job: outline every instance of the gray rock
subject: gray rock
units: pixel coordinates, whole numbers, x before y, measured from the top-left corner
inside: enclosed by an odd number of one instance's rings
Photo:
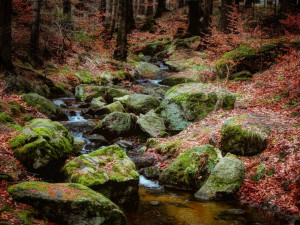
[[[43,216],[59,224],[76,225],[95,225],[108,224],[125,225],[127,224],[125,215],[119,208],[119,207],[101,194],[96,192],[85,186],[80,184],[62,184],[64,183],[53,184],[35,181],[33,182],[25,182],[14,185],[9,188],[8,191],[16,201],[28,204],[39,210]]]
[[[143,77],[159,77],[163,75],[163,74],[159,67],[153,64],[145,62],[139,62],[137,66],[136,67],[136,71]]]
[[[144,115],[140,115],[139,120],[138,118],[137,123],[141,130],[148,134],[151,137],[155,137],[160,136],[164,134],[166,130],[163,119],[157,115],[154,111],[153,109],[146,114]]]

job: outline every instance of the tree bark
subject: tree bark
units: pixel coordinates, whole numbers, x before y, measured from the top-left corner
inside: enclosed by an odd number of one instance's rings
[[[31,38],[30,44],[31,54],[35,57],[39,48],[40,27],[40,16],[41,4],[42,0],[34,0],[33,5],[33,17],[32,21]]]
[[[253,0],[245,0],[245,8],[251,8],[252,6]]]
[[[10,71],[13,69],[13,65],[11,59],[11,24],[12,4],[12,0],[1,0],[0,3],[0,72],[6,71],[6,70]]]
[[[108,29],[110,25],[110,21],[112,12],[112,0],[107,0],[106,3],[106,10],[105,15],[106,13],[105,18],[104,26],[107,30]]]
[[[164,12],[168,12],[169,11],[166,7],[166,0],[158,0],[158,3],[156,12],[154,18],[158,18],[161,17]]]
[[[153,15],[153,4],[154,4],[153,0],[148,0],[147,3],[148,4],[146,10],[146,16],[150,16]]]
[[[221,31],[226,32],[228,31],[228,26],[230,22],[230,20],[229,16],[232,11],[232,0],[222,0],[221,4],[221,8],[220,23],[220,27]]]
[[[113,0],[112,5],[112,10],[110,24],[108,32],[109,36],[112,36],[113,32],[114,32],[116,19],[117,13],[118,4],[118,0]]]
[[[184,2],[185,4],[184,0],[179,0],[178,5],[179,8],[181,8],[185,6]]]
[[[295,11],[297,3],[297,1],[295,0],[280,0],[279,2],[281,7],[280,8],[281,13],[290,13],[294,11]]]
[[[189,34],[196,36],[196,35],[200,35],[201,24],[200,21],[201,16],[203,16],[202,11],[200,8],[200,4],[199,0],[189,0],[188,4],[189,8],[188,21],[188,27],[187,32],[188,30]]]
[[[134,28],[135,30],[135,21],[134,17],[133,4],[133,0],[128,0],[128,4],[127,17],[128,21],[127,22],[127,32],[130,33]]]
[[[212,21],[212,20],[211,16],[212,18],[213,8],[213,0],[204,0],[204,18],[202,24],[201,33],[204,34],[210,34],[210,32],[209,27]]]
[[[119,0],[120,10],[119,23],[117,41],[117,48],[114,53],[114,58],[117,59],[124,61],[126,61],[127,55],[127,18],[128,4],[128,0]]]

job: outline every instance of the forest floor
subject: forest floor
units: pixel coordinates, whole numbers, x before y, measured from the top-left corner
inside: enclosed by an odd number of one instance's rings
[[[217,147],[220,146],[221,129],[224,122],[228,117],[252,113],[259,115],[264,115],[269,118],[268,122],[273,123],[267,149],[260,154],[255,156],[241,158],[246,167],[246,177],[237,197],[242,202],[288,215],[299,215],[300,176],[299,172],[300,154],[300,126],[299,113],[300,107],[299,103],[300,83],[300,54],[299,50],[292,50],[287,54],[283,56],[270,68],[260,73],[256,73],[251,81],[232,81],[225,79],[215,79],[216,75],[213,69],[222,52],[213,50],[197,51],[199,40],[190,44],[188,49],[173,50],[168,59],[182,64],[184,68],[179,74],[183,76],[199,76],[215,87],[224,87],[237,94],[238,98],[233,110],[220,110],[210,113],[206,118],[191,125],[183,131],[174,136],[159,139],[161,143],[180,140],[180,145],[177,150],[177,154],[194,146],[207,144],[211,136],[218,141]],[[46,61],[42,67],[37,68],[29,67],[25,62],[26,52],[16,50],[14,54],[15,64],[32,71],[44,74],[58,85],[65,84],[66,89],[70,92],[81,82],[75,77],[71,75],[78,71],[83,71],[92,75],[95,80],[104,71],[133,70],[135,66],[129,59],[127,63],[118,62],[112,59],[113,50],[115,45],[114,41],[94,43],[84,39],[84,43],[77,41],[64,54],[64,64],[59,63],[59,58]],[[27,171],[15,158],[12,151],[9,147],[9,140],[18,133],[18,129],[10,128],[0,125],[0,176],[8,172],[13,176],[8,180],[1,179],[0,190],[0,223],[21,224],[26,224],[32,212],[29,206],[15,202],[6,191],[8,186],[26,180],[38,180],[35,176]],[[176,33],[178,27],[186,27],[186,17],[179,18],[174,12],[163,17],[157,21],[155,33],[136,31],[129,35],[129,44],[130,52],[129,57],[134,62],[137,56],[135,53],[144,47],[149,41],[173,37]],[[5,83],[0,81],[0,95],[1,111],[10,114],[15,121],[22,126],[26,125],[22,113],[12,113],[12,101],[24,107],[29,117],[45,117],[38,110],[27,105],[18,94],[4,93]],[[132,85],[130,81],[125,81],[119,85],[130,86],[135,92],[144,87]],[[35,220],[35,224],[43,224],[44,220]],[[270,175],[266,175],[269,170],[275,171]],[[17,47],[25,44],[18,41]],[[293,39],[300,39],[296,35]],[[259,175],[259,179],[252,178]]]

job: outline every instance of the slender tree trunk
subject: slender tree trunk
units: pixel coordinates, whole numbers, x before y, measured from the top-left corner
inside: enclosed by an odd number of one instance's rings
[[[148,0],[147,3],[148,4],[147,7],[146,11],[146,15],[149,16],[153,15],[153,3],[154,5],[153,0]]]
[[[111,37],[113,33],[114,32],[116,19],[117,13],[118,0],[113,0],[112,7],[111,19],[109,28],[108,33]]]
[[[39,48],[40,27],[40,16],[41,4],[42,0],[34,0],[33,5],[33,16],[32,23],[31,36],[31,40],[30,44],[31,54],[35,57]]]
[[[14,68],[13,67],[11,59],[11,24],[12,4],[12,0],[0,0],[0,72],[2,72],[6,70],[11,70]]]
[[[126,61],[127,55],[127,18],[128,4],[128,0],[119,0],[120,9],[119,24],[117,42],[117,48],[114,53],[114,58],[124,61]]]
[[[221,8],[220,23],[220,27],[221,31],[225,32],[228,31],[228,26],[230,22],[230,20],[229,16],[232,11],[232,0],[222,0],[221,4]]]
[[[200,33],[201,26],[200,19],[202,15],[201,14],[200,7],[199,3],[200,4],[199,0],[189,0],[188,4],[189,8],[188,21],[188,27],[187,31],[192,35],[199,35]]]
[[[206,34],[210,34],[210,32],[209,27],[212,21],[213,4],[213,0],[204,0],[204,18],[202,24],[203,24],[202,26],[201,33]]]
[[[129,33],[134,29],[135,29],[134,11],[133,8],[133,0],[128,0],[128,4],[127,17],[128,21],[127,22],[127,32]]]
[[[158,0],[158,3],[156,12],[154,18],[158,18],[161,17],[164,12],[168,12],[169,11],[166,7],[166,0]]]
[[[106,0],[106,10],[105,15],[106,13],[106,18],[104,24],[105,28],[107,28],[108,29],[110,25],[110,21],[112,17],[111,18],[112,10],[112,0]]]

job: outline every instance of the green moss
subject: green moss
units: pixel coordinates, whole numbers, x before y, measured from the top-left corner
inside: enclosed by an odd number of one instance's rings
[[[7,113],[3,112],[1,113],[0,114],[0,122],[4,124],[15,124],[15,122]]]
[[[28,122],[29,121],[33,119],[34,119],[34,117],[30,115],[25,115],[21,117],[21,120],[24,121]]]
[[[87,84],[93,83],[94,81],[93,77],[88,72],[84,71],[76,71],[76,75],[78,76],[82,83]]]

